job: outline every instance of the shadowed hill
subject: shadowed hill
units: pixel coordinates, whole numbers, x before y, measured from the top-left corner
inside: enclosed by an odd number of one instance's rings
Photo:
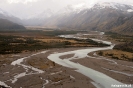
[[[16,23],[14,23],[6,19],[0,19],[0,30],[21,30],[19,29],[23,30],[27,29],[23,26]]]

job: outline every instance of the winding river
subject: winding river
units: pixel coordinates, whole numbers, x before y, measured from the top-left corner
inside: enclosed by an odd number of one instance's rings
[[[97,88],[112,88],[111,84],[121,85],[125,85],[125,84],[118,81],[108,76],[107,75],[100,72],[87,67],[82,65],[78,63],[72,62],[71,60],[75,59],[79,59],[87,57],[89,58],[90,57],[94,58],[91,56],[87,56],[89,55],[87,54],[95,51],[104,50],[112,49],[114,46],[115,45],[110,42],[96,39],[91,39],[98,42],[102,42],[106,44],[110,44],[110,46],[106,47],[96,47],[77,50],[70,51],[66,52],[50,54],[48,57],[48,59],[56,63],[65,67],[76,69],[75,71],[80,73],[93,80],[91,83]],[[28,66],[21,63],[24,61],[24,60],[42,53],[44,54],[48,51],[43,51],[38,53],[22,58],[21,58],[17,60],[12,62],[11,65],[15,66],[17,65],[21,66],[26,70],[24,71],[26,72],[20,73],[16,75],[11,79],[8,81],[12,81],[10,82],[15,83],[18,79],[27,75],[37,74],[41,74],[45,72],[44,71],[33,67],[32,66]],[[86,39],[81,37],[80,36],[68,35],[62,35],[60,37],[71,38]],[[68,54],[73,54],[74,56],[70,58],[61,59],[60,57],[66,55],[70,55]],[[49,82],[49,81],[42,78],[39,78],[42,80],[47,82],[45,83],[44,83],[42,88],[44,88]],[[9,86],[8,85],[1,81],[0,80],[0,85],[2,85],[9,88],[13,88]],[[117,71],[111,70],[113,72],[120,73],[122,73]],[[123,73],[121,74],[128,75],[132,76],[133,75]],[[118,87],[121,88],[129,88],[127,87]],[[99,34],[101,35],[105,34],[103,33],[103,32]],[[35,71],[31,73],[29,70]],[[104,69],[108,71],[108,69],[104,68],[102,69]],[[97,57],[93,57],[95,58],[97,58]],[[133,88],[133,87],[129,87],[132,88]],[[131,86],[133,86],[132,84]]]
[[[77,50],[67,52],[59,53],[52,54],[48,56],[48,59],[55,62],[56,63],[65,67],[77,69],[74,71],[76,71],[92,79],[93,81],[92,83],[95,87],[100,88],[112,88],[112,86],[110,85],[114,84],[121,85],[125,85],[125,84],[118,81],[102,73],[92,69],[84,66],[78,63],[75,63],[70,60],[83,58],[88,57],[89,57],[88,54],[88,53],[100,50],[105,50],[112,49],[114,46],[111,42],[99,40],[97,39],[92,39],[95,41],[99,41],[107,44],[111,44],[110,45],[109,47],[96,48],[92,48]],[[61,60],[60,56],[68,55],[70,54],[74,54],[74,56],[70,58],[62,59]],[[67,36],[63,35],[60,37],[65,37],[69,38],[68,37],[70,38],[72,36]],[[78,36],[77,38],[79,38]],[[119,88],[121,88],[120,86]],[[123,86],[122,88],[124,88]]]

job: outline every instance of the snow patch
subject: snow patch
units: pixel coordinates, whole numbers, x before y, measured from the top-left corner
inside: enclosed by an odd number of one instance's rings
[[[127,12],[133,12],[133,9],[128,9]]]
[[[96,4],[95,3],[94,7],[91,8],[94,9],[92,8],[96,9],[100,9],[109,8],[118,10],[125,11],[132,12],[133,8],[133,6],[126,4],[119,3],[113,2],[100,2]]]

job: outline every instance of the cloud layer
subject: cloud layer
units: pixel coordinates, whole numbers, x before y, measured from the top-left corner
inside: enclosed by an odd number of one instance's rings
[[[7,2],[11,4],[12,3],[22,3],[27,4],[29,2],[37,2],[39,0],[7,0]]]

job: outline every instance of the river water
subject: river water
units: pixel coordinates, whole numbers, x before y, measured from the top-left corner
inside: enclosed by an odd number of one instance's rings
[[[110,85],[114,84],[121,85],[125,85],[125,84],[118,81],[108,76],[107,75],[92,69],[84,66],[78,63],[75,63],[70,60],[77,59],[88,57],[88,53],[101,50],[106,50],[111,49],[115,46],[110,42],[96,39],[92,39],[92,40],[96,41],[100,42],[99,41],[107,44],[111,44],[110,45],[109,47],[93,48],[90,48],[77,50],[60,53],[57,53],[49,55],[48,58],[50,60],[56,63],[65,67],[77,69],[74,71],[76,71],[84,75],[93,80],[92,84],[96,87],[99,88],[112,88],[112,86]],[[74,54],[74,56],[70,58],[62,59],[61,60],[60,56],[68,55],[70,54]],[[80,37],[73,37],[75,36],[69,35],[61,35],[61,37],[69,38],[73,38],[71,37],[78,38]],[[124,87],[118,87],[120,88],[124,88]],[[125,88],[128,88],[126,86]],[[103,32],[102,34],[104,34]]]

